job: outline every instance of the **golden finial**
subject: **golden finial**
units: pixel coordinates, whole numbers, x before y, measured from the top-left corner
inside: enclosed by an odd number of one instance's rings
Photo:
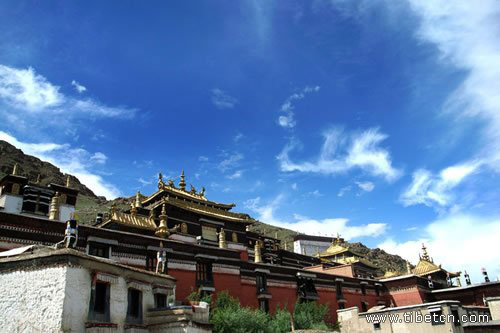
[[[53,196],[50,204],[49,217],[50,220],[59,220],[59,192],[56,192],[54,196]]]
[[[424,243],[422,243],[422,251],[423,251],[421,259],[428,261],[430,261],[430,259],[427,252],[427,248],[426,248]]]
[[[39,173],[36,180],[37,185],[38,184],[40,184],[41,180],[41,176]]]
[[[167,223],[166,207],[164,203],[163,202],[161,213],[159,217],[160,219],[160,223],[156,230],[155,235],[158,237],[164,238],[168,237],[169,233]]]
[[[16,162],[13,167],[12,175],[17,176],[18,170],[18,165]]]
[[[70,185],[70,176],[68,173],[66,180],[66,187],[68,187],[69,189]]]
[[[320,257],[320,253],[319,248],[320,247],[316,246],[316,257]]]
[[[219,233],[219,248],[227,248],[227,246],[226,241],[224,228],[221,228],[220,232]]]
[[[459,287],[463,286],[461,285],[461,281],[459,277],[456,278],[456,283],[458,287]]]
[[[181,190],[185,191],[186,184],[185,179],[184,170],[183,168],[180,178],[179,186]]]
[[[136,194],[135,201],[135,207],[137,208],[141,208],[142,206],[140,198],[141,194],[139,190]]]
[[[260,263],[262,262],[261,251],[261,244],[259,239],[258,241],[256,241],[254,249],[254,262],[256,263]]]
[[[407,274],[411,274],[411,267],[409,261],[406,261],[406,264]]]

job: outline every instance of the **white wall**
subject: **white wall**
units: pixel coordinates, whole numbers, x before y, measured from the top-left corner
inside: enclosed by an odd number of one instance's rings
[[[326,250],[331,244],[330,242],[326,241],[322,241],[302,240],[296,240],[298,241],[294,241],[294,252],[300,254],[305,254],[311,256],[317,255],[317,251],[322,252],[326,251]]]
[[[64,331],[70,331],[81,332],[85,331],[85,323],[87,320],[89,307],[91,288],[91,274],[87,269],[79,267],[67,267],[67,273],[64,304],[63,307],[63,318],[62,327]]]
[[[4,208],[3,211],[9,213],[20,213],[22,209],[23,197],[21,196],[9,194],[5,194],[1,196],[0,197],[0,206]]]
[[[65,221],[70,220],[71,216],[72,212],[73,214],[75,210],[75,207],[70,205],[62,204],[60,206],[59,220],[65,222]]]
[[[8,272],[0,273],[0,326],[2,332],[59,332],[62,321],[62,312],[65,293],[65,285],[66,267],[44,267],[31,270],[20,270],[13,272]]]

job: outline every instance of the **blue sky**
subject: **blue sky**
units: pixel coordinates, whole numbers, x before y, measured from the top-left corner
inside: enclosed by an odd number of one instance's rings
[[[238,1],[102,2],[2,2],[0,8],[0,138],[46,160],[75,175],[98,194],[111,198],[155,191],[157,172],[177,181],[181,170],[185,169],[188,184],[206,187],[209,200],[237,203],[237,211],[246,212],[262,221],[312,234],[335,234],[401,255],[416,264],[421,243],[425,241],[435,261],[452,270],[467,270],[479,280],[479,268],[486,267],[493,278],[500,274],[498,237],[500,230],[499,184],[500,158],[500,40],[500,3],[488,0],[474,6],[469,2],[373,1]]]

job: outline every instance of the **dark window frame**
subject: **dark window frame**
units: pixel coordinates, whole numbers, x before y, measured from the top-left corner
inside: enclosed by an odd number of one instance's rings
[[[160,293],[155,293],[154,296],[155,308],[164,308],[168,307],[168,298],[166,294]]]
[[[261,298],[263,299],[259,299],[259,310],[260,310],[266,313],[269,313],[269,300],[266,298]]]
[[[213,269],[213,265],[211,261],[206,261],[202,260],[204,261],[198,261],[196,264],[196,283],[197,287],[204,286],[213,286],[214,282]]]
[[[89,306],[88,318],[90,321],[103,322],[110,323],[110,284],[106,282],[96,281],[94,286],[91,290],[91,296]]]
[[[143,294],[141,290],[133,288],[128,288],[128,294],[127,313],[126,322],[132,324],[143,324]]]
[[[430,312],[431,318],[431,324],[432,326],[443,325],[445,324],[445,320],[434,319],[438,316],[442,316],[443,314],[443,310],[441,309],[438,310],[437,310]],[[435,313],[436,315],[435,317]]]
[[[267,285],[267,274],[259,272],[257,272],[256,275],[256,282],[257,294],[261,294],[266,293],[268,292]]]
[[[89,248],[88,253],[89,255],[94,256],[110,259],[110,253],[111,255],[110,247],[109,245],[100,243],[92,242],[93,241],[89,242],[88,243]]]

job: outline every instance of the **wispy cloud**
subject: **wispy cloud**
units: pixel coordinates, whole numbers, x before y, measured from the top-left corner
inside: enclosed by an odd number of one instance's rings
[[[199,156],[198,161],[202,162],[206,162],[209,161],[209,158],[205,156]]]
[[[138,182],[143,186],[151,185],[152,184],[152,180],[150,181],[144,180],[142,177],[138,179]]]
[[[230,109],[234,107],[238,102],[239,101],[235,98],[231,96],[226,92],[220,89],[216,88],[215,88],[213,89],[212,90],[212,103],[219,109]]]
[[[370,129],[358,134],[345,134],[340,128],[336,128],[327,131],[323,134],[324,140],[319,156],[315,161],[297,162],[293,162],[290,158],[289,153],[296,149],[298,145],[297,141],[291,140],[277,157],[279,161],[281,170],[285,172],[294,172],[292,171],[329,174],[336,174],[345,172],[357,167],[373,175],[382,177],[391,182],[399,178],[402,173],[401,171],[393,167],[390,155],[386,149],[379,147],[380,143],[387,138],[387,135],[380,133],[377,128]]]
[[[337,195],[339,197],[343,197],[347,192],[351,191],[352,187],[351,185],[347,185],[349,186],[342,187],[339,191]]]
[[[299,92],[293,94],[287,98],[280,108],[280,112],[284,113],[284,115],[280,115],[278,119],[278,123],[281,127],[288,128],[293,128],[296,126],[296,122],[294,118],[294,110],[295,108],[294,103],[298,100],[303,99],[307,94],[312,92],[316,92],[320,90],[320,86],[311,87],[307,86]]]
[[[88,187],[97,195],[104,196],[109,199],[118,197],[121,193],[115,186],[107,182],[100,176],[96,172],[92,171],[96,164],[103,164],[106,160],[105,154],[99,153],[92,154],[85,149],[72,147],[68,144],[44,143],[30,143],[22,142],[13,136],[0,130],[0,139],[9,143],[20,149],[25,153],[34,156],[51,163],[60,168],[62,172],[71,174],[77,177],[82,183]]]
[[[129,118],[133,117],[137,110],[125,107],[110,107],[90,98],[83,99],[67,96],[60,92],[60,87],[49,82],[44,76],[37,74],[33,68],[21,69],[0,65],[0,115],[4,116],[4,120],[17,129],[33,129],[35,124],[46,126],[52,126],[67,127],[71,125],[71,120],[80,117],[100,117]]]
[[[87,88],[76,81],[74,80],[72,80],[71,84],[75,89],[78,93],[84,93],[87,89]]]
[[[284,221],[275,217],[275,213],[284,199],[285,195],[278,195],[274,200],[263,204],[260,197],[253,198],[244,202],[245,207],[257,214],[257,219],[265,223],[271,224],[276,226],[293,230],[301,233],[310,234],[314,233],[328,234],[339,233],[347,240],[359,237],[377,237],[386,233],[387,223],[372,223],[360,225],[349,225],[349,219],[345,218],[336,218],[314,219],[295,214],[295,221]]]
[[[225,172],[234,168],[238,167],[240,164],[241,160],[243,160],[244,156],[243,154],[237,152],[233,153],[228,153],[226,152],[222,155],[224,155],[224,159],[218,164],[218,168],[221,172]]]
[[[421,40],[436,45],[441,55],[441,59],[446,66],[452,65],[466,73],[466,77],[458,88],[450,95],[445,107],[446,112],[456,115],[458,120],[467,117],[475,120],[479,119],[484,121],[484,127],[480,134],[483,141],[483,148],[478,157],[482,158],[498,172],[500,168],[500,91],[497,86],[500,79],[500,35],[496,32],[500,31],[500,2],[492,0],[482,1],[480,5],[470,1],[449,1],[443,0],[429,1],[409,0],[412,9],[420,18],[420,25],[416,36]]]
[[[482,163],[478,161],[472,161],[442,169],[437,175],[433,175],[430,171],[424,169],[420,169],[414,172],[412,178],[412,182],[400,196],[400,201],[406,206],[421,204],[431,207],[447,207],[454,203],[454,197],[452,190],[468,177],[477,171]]]
[[[487,217],[463,214],[451,214],[430,223],[424,228],[421,238],[414,240],[399,242],[390,238],[379,244],[379,247],[390,253],[397,253],[414,264],[418,263],[418,255],[421,251],[421,244],[425,243],[436,264],[442,264],[443,268],[452,271],[463,271],[465,268],[478,283],[481,278],[480,268],[487,268],[491,278],[500,277],[500,266],[498,262],[498,253],[500,253],[500,244],[497,239],[500,232],[500,217],[491,216]],[[478,245],[481,253],[479,261],[476,252],[469,249],[478,249]],[[461,232],[453,232],[459,230]]]
[[[237,143],[245,136],[241,133],[237,133],[233,138],[233,142]]]
[[[372,182],[366,181],[368,182],[355,182],[358,187],[362,190],[366,192],[372,192],[375,187],[375,186]]]
[[[236,171],[232,174],[225,177],[232,180],[241,178],[243,174],[243,170],[238,170]]]

